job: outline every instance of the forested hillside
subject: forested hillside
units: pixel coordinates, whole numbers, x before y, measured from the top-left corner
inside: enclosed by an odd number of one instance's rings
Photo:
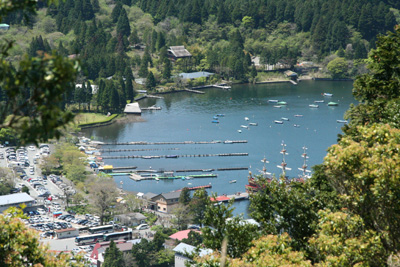
[[[76,82],[84,85],[65,97],[65,104],[75,104],[74,109],[90,109],[92,104],[97,110],[119,112],[135,95],[135,90],[142,87],[152,90],[158,85],[168,88],[205,84],[206,80],[182,81],[173,77],[180,72],[207,71],[218,74],[213,78],[244,82],[261,80],[260,74],[251,63],[251,57],[259,56],[261,66],[280,64],[289,69],[300,61],[311,61],[326,66],[332,61],[326,73],[334,78],[352,77],[365,71],[364,67],[368,51],[374,47],[377,34],[393,30],[400,5],[399,1],[389,0],[380,1],[374,0],[316,0],[312,1],[296,0],[189,0],[65,0],[56,5],[48,5],[40,0],[37,5],[38,11],[36,17],[18,12],[4,18],[2,22],[11,24],[9,31],[1,31],[0,35],[8,40],[15,40],[18,45],[10,53],[9,60],[17,62],[25,52],[30,56],[35,56],[39,50],[46,52],[57,50],[58,54],[79,59],[83,68]],[[170,61],[167,55],[168,46],[184,45],[192,55],[191,59]],[[140,85],[133,82],[135,78],[148,78],[146,84]],[[98,94],[91,96],[91,83],[99,86]]]

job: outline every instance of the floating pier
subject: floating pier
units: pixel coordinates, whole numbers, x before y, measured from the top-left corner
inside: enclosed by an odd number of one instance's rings
[[[225,84],[214,84],[216,85],[212,85],[212,87],[218,88],[226,90],[230,90],[231,88],[232,87]]]
[[[183,89],[188,92],[200,94],[204,94],[206,92],[191,89]]]
[[[193,141],[173,142],[155,142],[139,141],[127,142],[117,143],[119,142],[111,143],[103,143],[98,145],[172,145],[177,144],[181,145],[192,144],[215,144],[224,143],[229,144],[242,143],[246,143],[249,141],[245,140],[227,140],[225,141]]]
[[[150,95],[146,95],[147,98],[154,98],[158,99],[162,99],[164,98],[160,96]]]
[[[179,148],[154,148],[152,149],[99,149],[98,151],[102,153],[120,152],[124,152],[141,151],[153,151],[170,150],[179,150]]]
[[[174,159],[182,157],[220,157],[241,156],[248,156],[248,153],[222,153],[218,154],[197,154],[177,155],[170,155],[150,156],[135,155],[117,156],[102,156],[103,159],[128,159],[134,158],[155,159],[163,158],[170,159]]]
[[[212,188],[212,185],[201,185],[203,186],[188,187],[184,187],[191,191],[201,189],[207,189]],[[178,192],[184,190],[182,189],[178,189],[180,190],[175,190]]]
[[[212,198],[211,196],[210,200],[214,202],[227,202],[231,200],[232,198],[235,201],[245,200],[249,198],[249,194],[245,192],[238,192],[235,194],[230,195],[224,194],[220,196],[215,197],[217,198]]]
[[[144,176],[145,175],[140,175],[136,173],[129,174],[131,179],[136,181],[149,180],[163,180],[178,179],[187,180],[185,179],[202,178],[213,178],[217,177],[217,174],[209,174],[197,175],[177,176],[160,176],[156,174],[152,174]]]

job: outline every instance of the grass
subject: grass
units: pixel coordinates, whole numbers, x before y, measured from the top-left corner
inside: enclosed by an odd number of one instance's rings
[[[75,116],[74,121],[75,124],[80,124],[93,123],[98,122],[105,121],[109,120],[110,117],[102,114],[96,113],[80,113]]]

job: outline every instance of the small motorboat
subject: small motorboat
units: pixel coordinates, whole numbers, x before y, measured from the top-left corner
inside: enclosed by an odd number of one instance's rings
[[[274,120],[274,123],[279,124],[283,124],[283,121],[278,120]]]
[[[224,117],[226,115],[224,114],[216,114],[217,117]]]
[[[326,101],[324,100],[315,100],[314,103],[324,103]]]
[[[323,96],[330,97],[334,96],[333,95],[332,93],[323,93]]]
[[[157,177],[154,179],[157,181],[161,180]]]
[[[289,118],[283,117],[280,119],[284,121],[289,121]]]
[[[250,126],[258,126],[258,123],[249,123]]]
[[[278,103],[278,100],[268,100],[269,103]]]
[[[143,159],[152,159],[152,156],[142,156]]]
[[[303,117],[303,115],[297,114],[295,114],[294,117]]]
[[[237,130],[238,133],[242,133],[242,130]]]
[[[247,117],[243,118],[247,121],[249,121],[249,118]]]
[[[277,108],[282,108],[282,106],[280,105],[275,105],[272,107]]]
[[[276,103],[279,105],[287,105],[287,102],[283,101],[281,101]]]
[[[216,116],[213,117],[214,120],[218,120],[220,118]]]
[[[203,169],[202,172],[209,172],[213,171],[213,169]]]
[[[309,107],[312,108],[319,108],[319,105],[315,104],[310,104]]]
[[[219,123],[219,121],[217,120],[212,120],[212,123]]]
[[[326,105],[331,106],[337,106],[340,105],[336,102],[330,102]]]
[[[236,183],[238,181],[236,180],[230,180],[229,183]]]
[[[348,123],[348,121],[346,120],[337,120],[337,123]]]
[[[176,155],[167,155],[164,157],[169,158],[178,158],[178,156]]]
[[[250,126],[242,125],[239,127],[248,129],[249,127]]]
[[[297,128],[299,128],[301,126],[297,124],[292,125]]]
[[[233,141],[229,140],[226,140],[222,143],[227,144],[233,144]]]

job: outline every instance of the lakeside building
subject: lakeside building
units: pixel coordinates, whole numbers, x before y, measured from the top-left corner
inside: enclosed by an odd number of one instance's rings
[[[141,115],[141,109],[138,102],[136,102],[132,103],[126,104],[124,111],[124,113],[128,114]]]
[[[30,207],[34,204],[35,200],[29,195],[26,193],[15,193],[17,194],[12,194],[0,196],[0,212],[2,212],[7,209],[11,207],[18,207],[22,204],[24,204],[28,207]]]
[[[10,26],[10,25],[2,23],[1,25],[0,23],[0,30],[9,30]]]
[[[180,73],[177,75],[183,79],[188,80],[199,78],[205,77],[206,78],[207,78],[215,74],[213,73],[202,71],[203,72],[198,72],[184,73]]]
[[[174,61],[179,60],[177,59],[187,58],[191,58],[192,56],[192,54],[183,46],[170,46],[168,50],[168,57],[169,57]]]

